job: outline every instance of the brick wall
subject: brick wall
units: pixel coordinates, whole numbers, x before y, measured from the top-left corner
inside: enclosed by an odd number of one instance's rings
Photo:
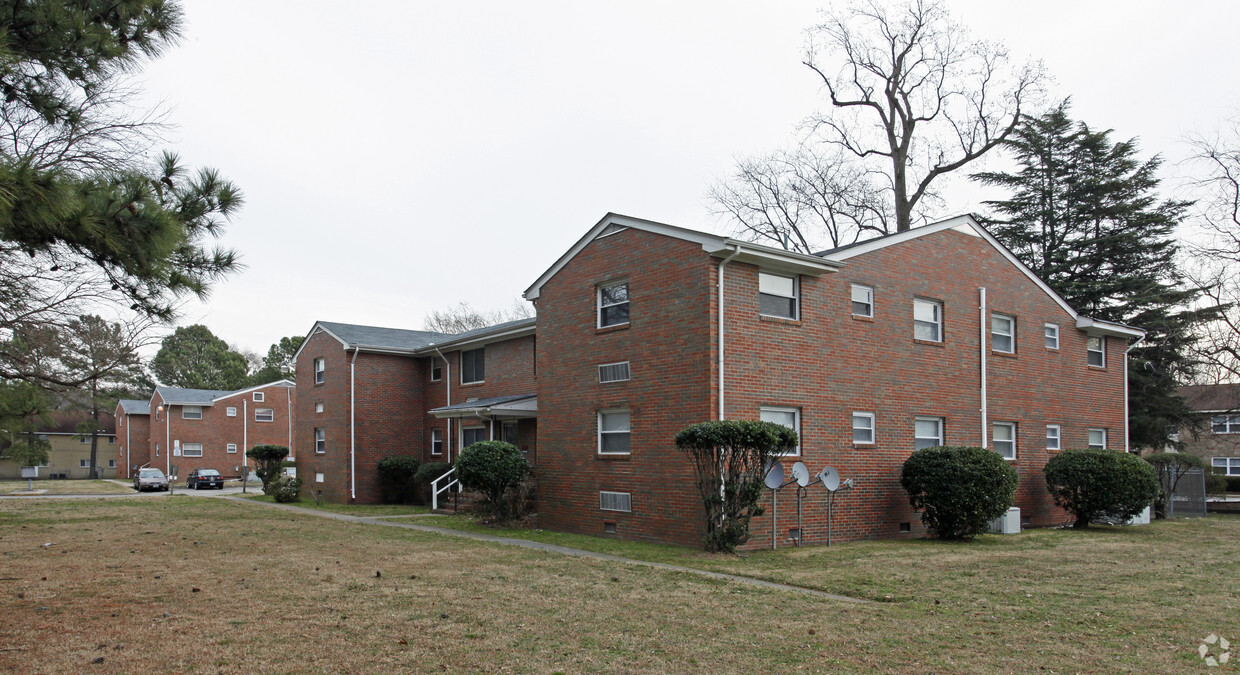
[[[131,468],[135,466],[139,467],[151,461],[150,443],[150,415],[122,414],[119,405],[116,413],[117,425],[117,451],[116,455],[119,477],[129,479],[133,474]]]
[[[303,493],[308,495],[321,490],[324,498],[334,502],[345,502],[349,500],[350,400],[349,361],[352,354],[345,352],[341,343],[327,333],[320,331],[309,337],[299,353],[295,366],[297,388],[294,436],[301,451],[298,460],[298,473],[303,481]],[[325,450],[321,453],[316,451],[314,430],[321,427],[325,433]],[[325,359],[324,381],[316,384],[314,362],[318,358]],[[317,482],[316,476],[323,473],[323,482]]]

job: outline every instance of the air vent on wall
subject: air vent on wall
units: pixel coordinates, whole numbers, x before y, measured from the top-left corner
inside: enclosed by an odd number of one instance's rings
[[[631,512],[631,493],[600,491],[600,509],[610,511]]]
[[[630,365],[628,361],[616,363],[598,365],[599,383],[605,383],[628,381],[630,378]]]

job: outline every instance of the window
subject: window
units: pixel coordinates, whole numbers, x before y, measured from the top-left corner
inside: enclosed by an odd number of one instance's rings
[[[519,446],[519,427],[517,421],[503,421],[501,428],[501,440],[514,446]]]
[[[255,422],[272,422],[274,419],[274,410],[267,408],[255,408]]]
[[[869,317],[873,318],[873,288],[869,286],[854,284],[851,287],[851,311],[854,316]]]
[[[199,443],[182,443],[182,455],[185,457],[203,457],[203,444]]]
[[[431,455],[443,455],[443,438],[441,429],[431,429]]]
[[[1059,328],[1058,324],[1052,323],[1046,323],[1044,326],[1044,335],[1045,347],[1048,349],[1059,349]]]
[[[321,384],[325,382],[325,358],[314,358],[315,384]]]
[[[1091,448],[1107,448],[1107,430],[1100,428],[1090,428],[1088,434],[1088,446]]]
[[[79,464],[80,468],[91,468],[90,459],[80,459]]]
[[[226,452],[230,454],[236,454],[238,450],[237,444],[233,443],[227,443],[226,446]]]
[[[1223,469],[1223,473],[1229,476],[1240,476],[1240,457],[1214,457],[1212,460],[1212,467]]]
[[[115,444],[117,438],[113,437],[109,437],[108,436],[107,441],[108,445]]]
[[[599,383],[605,383],[628,381],[630,378],[630,365],[628,361],[616,363],[599,365],[598,369]]]
[[[160,456],[160,444],[156,442],[155,447],[155,455],[156,457]]]
[[[117,464],[115,459],[111,459],[109,460],[108,461],[108,468],[112,469],[116,469]]]
[[[1240,433],[1240,415],[1218,415],[1212,417],[1212,432],[1216,434],[1221,434]]]
[[[485,380],[485,347],[472,350],[462,351],[460,355],[461,361],[461,383],[465,384],[481,382]]]
[[[796,320],[798,317],[798,287],[797,278],[759,272],[759,312],[762,315]]]
[[[1016,427],[1015,423],[1007,422],[997,422],[992,425],[992,441],[993,449],[1002,457],[1009,460],[1016,460]]]
[[[314,428],[315,452],[320,454],[326,452],[325,429],[323,428]]]
[[[315,475],[315,483],[325,483],[325,474],[321,472],[317,472]]]
[[[79,438],[79,443],[83,444],[88,443],[90,439],[89,436],[82,436],[80,437]]]
[[[631,512],[631,493],[604,491],[600,491],[600,510],[624,512]]]
[[[1046,425],[1046,448],[1049,450],[1059,450],[1061,447],[1061,429],[1059,425]]]
[[[191,406],[187,405],[182,407],[182,415],[183,419],[192,420],[202,420],[202,406]]]
[[[226,417],[235,417],[237,414],[237,407],[226,407]]]
[[[1015,353],[1015,337],[1016,323],[1014,317],[992,313],[991,325],[992,351],[1004,353]]]
[[[598,287],[597,296],[598,328],[621,325],[629,323],[629,295],[627,282]]]
[[[252,401],[256,402],[265,402],[265,392],[257,391],[253,393]]]
[[[914,319],[914,339],[936,342],[942,342],[942,306],[939,302],[928,300],[914,299],[913,307]]]
[[[799,440],[800,430],[799,426],[800,418],[800,410],[797,408],[775,407],[762,407],[760,410],[760,421],[776,423],[789,428],[798,433],[798,446],[789,452],[784,454],[790,456],[800,456]]]
[[[434,382],[442,380],[442,374],[443,364],[442,360],[436,357],[431,359],[431,371],[430,378],[432,382]]]
[[[1088,365],[1096,367],[1105,367],[1105,343],[1102,337],[1089,336],[1087,339],[1087,357]]]
[[[315,412],[318,413],[323,413],[324,411],[324,403],[318,401],[315,405]]]
[[[614,411],[599,411],[598,416],[598,454],[630,454],[630,412],[626,410],[618,410]]]
[[[915,450],[943,445],[943,419],[938,417],[916,417],[915,422]]]
[[[873,444],[875,441],[875,418],[874,413],[864,412],[854,412],[852,415],[852,439],[855,444]]]
[[[462,428],[462,448],[467,448],[473,444],[487,440],[487,429],[483,427]]]

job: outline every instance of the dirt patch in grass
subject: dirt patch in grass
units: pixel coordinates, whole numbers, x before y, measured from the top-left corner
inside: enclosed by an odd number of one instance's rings
[[[430,514],[430,507],[425,506],[405,505],[394,504],[390,505],[350,505],[326,502],[316,503],[311,499],[301,497],[290,505],[346,515],[362,517],[391,517]],[[275,503],[274,498],[260,493],[256,495],[238,495],[258,502]]]
[[[37,479],[33,481],[33,489],[44,491],[43,494],[59,495],[86,494],[96,495],[105,494],[132,494],[134,491],[131,486],[124,485],[108,480],[59,480]],[[9,495],[27,490],[28,484],[27,480],[6,480],[0,482],[0,495]]]
[[[1238,630],[1236,593],[1228,590],[1240,557],[1240,519],[1174,522],[1144,529],[1029,533],[966,546],[919,542],[881,542],[730,557],[683,554],[703,567],[771,577],[840,592],[850,587],[890,603],[858,606],[617,563],[583,559],[379,526],[340,522],[228,500],[1,501],[0,512],[0,651],[0,670],[24,672],[247,672],[604,671],[688,672],[725,671],[1030,672],[1196,671],[1203,667],[1195,651],[1203,636]]]

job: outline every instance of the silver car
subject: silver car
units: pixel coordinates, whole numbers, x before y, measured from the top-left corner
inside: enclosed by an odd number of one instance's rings
[[[169,482],[166,476],[161,470],[154,468],[142,468],[133,479],[134,489],[140,492],[146,490],[156,490],[167,491],[169,488]]]

